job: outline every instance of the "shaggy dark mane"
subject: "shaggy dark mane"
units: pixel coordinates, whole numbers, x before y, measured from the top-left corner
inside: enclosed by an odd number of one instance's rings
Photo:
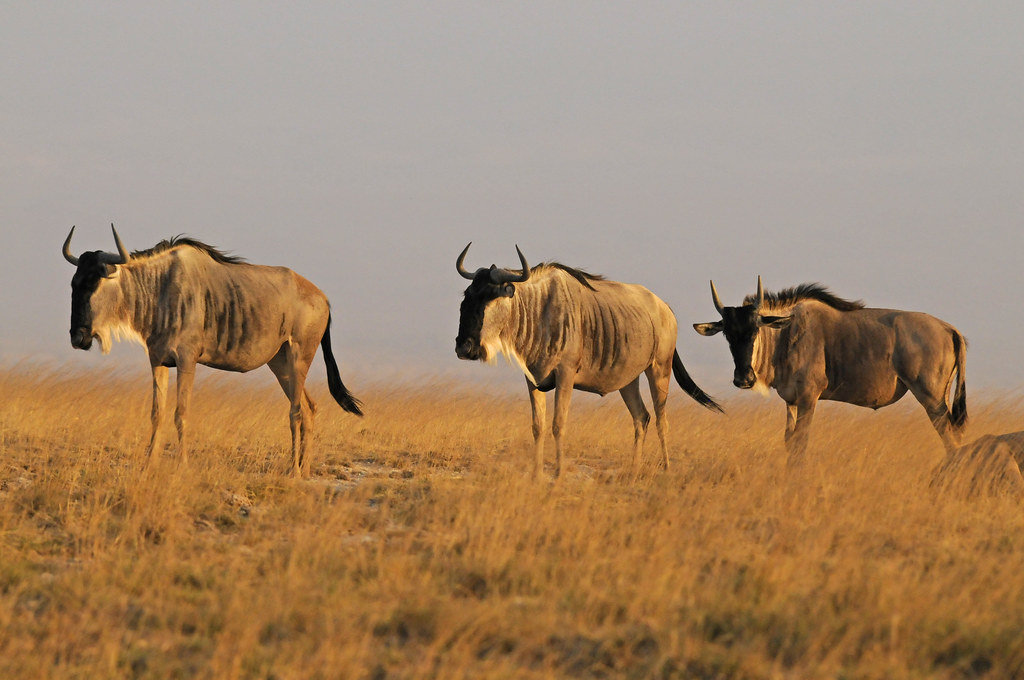
[[[177,235],[158,243],[150,249],[132,252],[132,256],[150,256],[165,252],[179,246],[186,246],[194,248],[203,252],[216,262],[224,264],[238,264],[247,263],[244,258],[228,254],[212,246],[187,236]]]
[[[777,310],[788,308],[804,300],[815,300],[841,311],[852,311],[864,308],[864,302],[859,300],[851,301],[837,297],[826,288],[818,283],[806,283],[776,292],[764,291],[764,306],[769,309]],[[756,295],[752,294],[744,297],[744,305],[756,302]]]
[[[534,272],[545,267],[551,267],[563,271],[571,276],[588,289],[595,290],[589,282],[605,280],[605,276],[592,274],[557,262],[542,263],[530,269]]]

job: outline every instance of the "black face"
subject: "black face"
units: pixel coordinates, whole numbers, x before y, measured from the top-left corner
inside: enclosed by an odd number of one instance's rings
[[[460,359],[469,360],[486,359],[480,343],[485,311],[489,302],[502,297],[513,297],[515,290],[513,283],[496,284],[492,282],[490,269],[481,269],[476,274],[473,281],[465,291],[460,310],[459,330],[456,340],[456,354]]]
[[[760,316],[753,305],[745,305],[741,307],[724,307],[723,312],[723,330],[734,360],[734,371],[733,384],[737,387],[743,389],[751,389],[757,381],[752,364],[752,358],[754,343],[760,324]]]
[[[738,307],[722,307],[722,321],[698,324],[694,324],[695,331],[707,337],[724,331],[734,362],[734,385],[742,389],[751,389],[756,383],[756,376],[752,363],[754,344],[761,327],[768,327],[779,329],[786,327],[791,321],[791,316],[762,316],[754,305],[749,304]]]
[[[98,287],[101,280],[114,272],[114,266],[99,261],[100,251],[89,251],[82,254],[79,258],[78,266],[71,283],[72,291],[72,305],[70,335],[73,348],[89,350],[93,341],[91,297]]]

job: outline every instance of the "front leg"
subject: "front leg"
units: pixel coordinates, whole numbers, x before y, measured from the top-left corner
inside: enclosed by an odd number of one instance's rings
[[[556,456],[556,462],[554,475],[556,479],[560,476],[562,468],[563,450],[563,439],[575,378],[575,373],[559,369],[556,376],[555,401],[555,412],[552,427],[552,433],[555,440]]]
[[[186,429],[188,411],[190,406],[196,366],[195,362],[184,363],[179,360],[177,368],[177,401],[175,413],[175,423],[178,435],[181,462],[188,463],[188,443]]]
[[[546,394],[542,392],[531,382],[527,379],[532,415],[532,428],[535,444],[533,469],[532,476],[534,480],[540,480],[543,472],[543,463],[545,427],[546,421]]]
[[[816,404],[816,400],[805,403],[787,404],[787,420],[785,442],[788,455],[787,465],[791,466],[798,465],[803,462],[807,447],[810,427],[813,417]]]
[[[169,368],[157,364],[152,366],[153,386],[151,420],[151,437],[146,452],[147,461],[159,445],[159,430],[166,401],[169,373]]]

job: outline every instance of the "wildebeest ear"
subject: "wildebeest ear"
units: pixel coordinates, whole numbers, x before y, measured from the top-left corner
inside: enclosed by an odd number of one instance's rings
[[[502,288],[502,295],[509,298],[513,297],[515,292],[515,286],[511,283],[506,283]]]
[[[113,276],[116,271],[116,266],[112,264],[105,264],[105,277],[109,277]]]
[[[792,320],[792,316],[759,316],[759,325],[779,329],[786,327]]]
[[[718,321],[714,322],[693,324],[694,329],[700,334],[704,336],[712,336],[722,331],[724,326],[723,321]]]

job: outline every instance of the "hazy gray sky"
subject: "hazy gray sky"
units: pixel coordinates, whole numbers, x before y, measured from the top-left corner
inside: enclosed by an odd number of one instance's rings
[[[731,359],[722,338],[701,338],[689,324],[715,319],[707,282],[713,277],[727,305],[753,289],[759,273],[771,290],[813,280],[871,305],[927,311],[956,325],[969,338],[968,386],[1022,389],[1024,209],[1024,3],[938,1],[907,3],[462,2],[6,3],[0,25],[0,208],[6,244],[0,251],[0,353],[5,361],[36,357],[74,365],[147,370],[141,348],[128,346],[108,357],[72,350],[68,339],[71,268],[59,254],[70,225],[77,225],[74,250],[112,249],[111,221],[130,249],[143,249],[184,232],[259,263],[288,265],[319,285],[333,301],[334,345],[345,375],[449,374],[521,381],[512,366],[490,368],[458,362],[453,351],[463,282],[453,261],[470,239],[469,267],[516,264],[516,243],[531,263],[554,259],[617,279],[645,284],[672,305],[680,321],[679,351],[698,384],[719,397],[733,396]]]

